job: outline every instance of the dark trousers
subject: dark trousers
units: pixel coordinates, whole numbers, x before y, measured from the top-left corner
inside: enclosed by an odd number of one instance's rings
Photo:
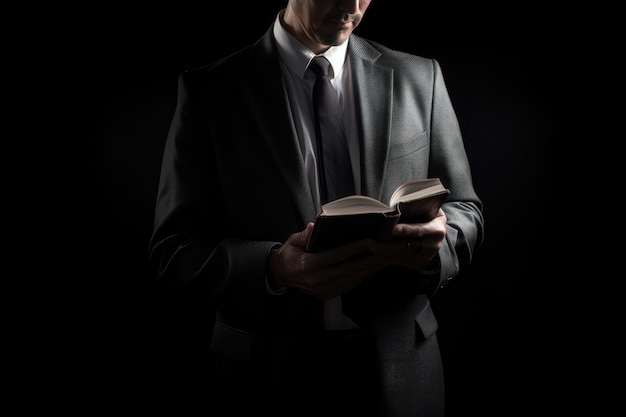
[[[373,343],[369,336],[359,331],[318,331],[286,339],[275,339],[263,359],[254,363],[233,361],[223,357],[217,357],[216,370],[217,398],[230,412],[268,412],[275,416],[347,416],[364,412],[369,416],[379,416],[378,378],[375,373]]]

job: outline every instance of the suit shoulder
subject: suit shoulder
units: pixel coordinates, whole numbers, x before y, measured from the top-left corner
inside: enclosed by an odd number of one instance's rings
[[[237,80],[239,84],[245,80],[255,80],[256,74],[265,71],[275,71],[274,66],[278,67],[279,63],[276,50],[272,46],[271,32],[269,30],[264,36],[260,38],[255,42],[220,58],[206,64],[194,67],[186,70],[181,73],[181,78],[199,82],[211,83],[223,86],[230,85],[224,81],[232,80]],[[252,63],[260,63],[258,71],[252,71]]]
[[[210,74],[213,76],[224,73],[225,74],[231,73],[245,67],[244,65],[246,52],[250,47],[246,47],[231,54],[201,65],[200,65],[186,69],[180,74],[186,77],[193,78],[202,78]]]
[[[388,66],[398,70],[404,68],[413,70],[420,69],[425,70],[434,68],[440,66],[436,59],[422,56],[391,48],[378,42],[372,40],[354,36],[354,46],[363,53],[371,57],[375,58],[376,64]]]
[[[419,67],[426,67],[431,68],[438,65],[437,61],[433,58],[429,58],[422,56],[398,50],[392,49],[383,45],[376,43],[377,47],[381,50],[382,54],[380,58],[382,62],[394,64],[393,66],[403,67],[404,66],[408,66],[412,68]]]
[[[205,92],[210,91],[214,94],[232,84],[229,80],[240,80],[246,77],[244,53],[244,49],[207,63],[188,68],[180,72],[178,77],[179,89],[186,90],[189,94],[193,91],[200,92]]]

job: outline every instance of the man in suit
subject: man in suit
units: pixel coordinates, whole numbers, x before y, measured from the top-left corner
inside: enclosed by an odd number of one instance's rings
[[[290,0],[258,42],[211,64],[181,73],[178,100],[164,152],[149,256],[162,283],[194,289],[215,307],[211,350],[216,359],[212,405],[222,401],[233,410],[271,411],[275,415],[330,415],[348,412],[387,416],[444,416],[444,380],[437,336],[437,323],[428,299],[469,263],[483,236],[482,204],[473,187],[470,169],[457,119],[437,61],[399,52],[353,34],[371,0]],[[305,246],[322,202],[311,93],[315,76],[307,70],[314,56],[327,57],[347,139],[354,191],[387,202],[395,187],[414,178],[439,177],[451,193],[436,217],[427,223],[395,225],[391,243],[365,239],[318,253],[307,253]]]

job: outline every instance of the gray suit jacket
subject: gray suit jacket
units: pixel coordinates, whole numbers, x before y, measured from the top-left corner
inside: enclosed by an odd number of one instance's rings
[[[278,333],[295,322],[305,323],[310,317],[310,306],[318,302],[294,291],[280,296],[266,295],[265,266],[269,250],[315,219],[316,214],[282,78],[278,55],[270,29],[259,41],[215,63],[180,74],[178,103],[165,147],[150,255],[162,281],[178,285],[198,286],[218,310],[212,346],[217,353],[244,360],[249,359],[265,335]],[[352,34],[347,47],[352,66],[361,144],[362,193],[386,202],[395,188],[406,180],[439,176],[451,192],[443,208],[448,218],[447,236],[440,254],[440,273],[425,280],[421,274],[390,268],[368,284],[345,296],[346,314],[376,332],[380,366],[385,379],[386,394],[391,404],[411,404],[416,390],[410,381],[417,381],[423,361],[438,360],[438,351],[426,355],[419,351],[422,342],[436,336],[437,324],[427,298],[469,262],[483,235],[482,204],[475,192],[459,126],[437,61],[401,53]]]

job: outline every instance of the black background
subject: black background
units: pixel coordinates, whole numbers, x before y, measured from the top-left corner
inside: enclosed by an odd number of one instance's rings
[[[160,293],[146,263],[161,154],[176,100],[176,77],[183,69],[209,62],[256,40],[269,27],[283,2],[276,0],[239,5],[190,8],[168,5],[143,9],[103,9],[58,27],[45,64],[58,76],[54,92],[46,95],[54,109],[56,100],[71,103],[62,114],[54,116],[65,155],[55,169],[66,175],[53,180],[71,184],[63,210],[62,239],[51,241],[56,273],[65,277],[43,286],[55,294],[54,311],[47,322],[46,339],[55,376],[63,373],[69,380],[61,390],[73,392],[73,408],[85,403],[104,409],[156,410],[198,407],[211,410],[209,362],[210,313],[201,302],[201,294]],[[552,220],[547,209],[558,196],[552,190],[560,181],[556,143],[563,139],[567,83],[566,52],[561,41],[562,29],[553,28],[553,16],[501,10],[496,20],[492,11],[429,6],[410,12],[396,2],[374,1],[356,33],[400,50],[439,59],[461,124],[477,190],[484,203],[486,237],[469,268],[433,299],[440,322],[440,337],[447,379],[448,415],[513,415],[535,410],[541,404],[547,411],[564,406],[553,387],[576,383],[562,374],[570,359],[563,356],[564,312],[555,296],[556,281],[565,268],[545,233]],[[52,401],[64,403],[67,399],[52,386]]]

